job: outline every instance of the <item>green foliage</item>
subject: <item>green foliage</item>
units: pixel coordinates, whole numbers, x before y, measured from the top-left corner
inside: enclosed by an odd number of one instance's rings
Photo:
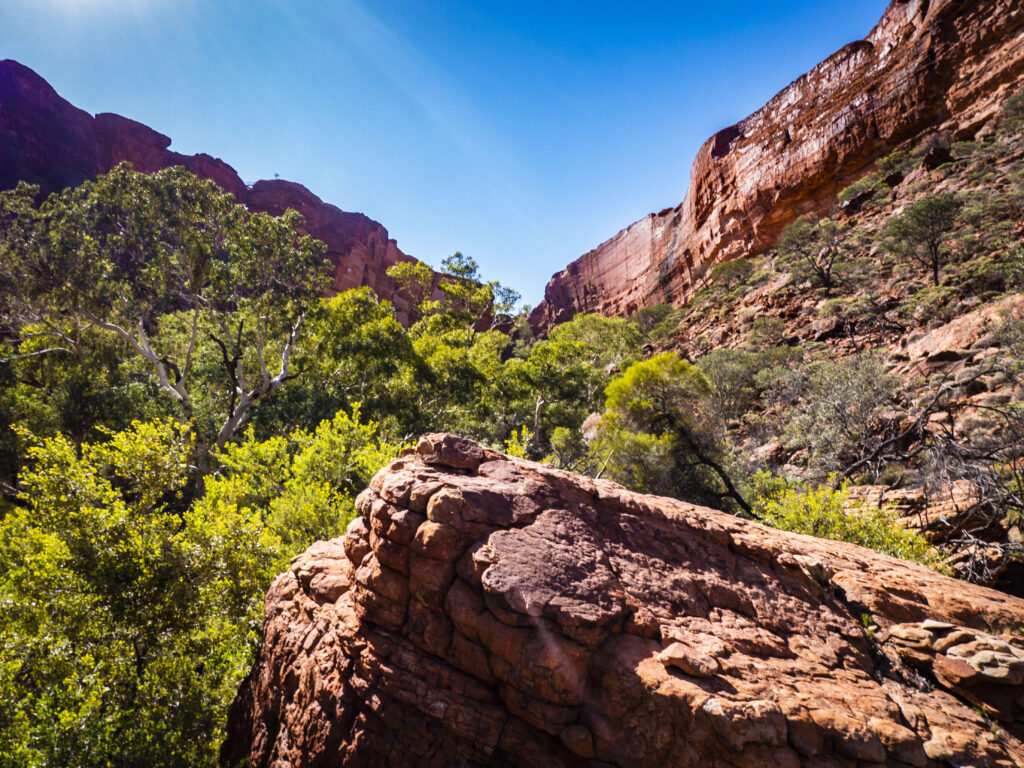
[[[674,353],[665,353],[632,365],[606,388],[606,409],[601,421],[601,432],[611,447],[610,476],[636,489],[719,507],[729,506],[749,512],[749,507],[738,491],[726,467],[728,458],[721,425],[711,404],[712,386],[699,368],[681,359]]]
[[[527,456],[527,449],[533,440],[533,435],[528,428],[524,426],[518,431],[512,430],[510,437],[506,441],[504,447],[504,452],[509,456],[524,458]],[[556,429],[567,431],[565,427],[561,427]]]
[[[718,263],[712,268],[710,279],[715,286],[723,286],[726,290],[731,291],[745,284],[751,277],[755,269],[754,263],[749,259],[737,259]]]
[[[750,345],[756,348],[765,348],[777,346],[783,342],[786,330],[786,323],[781,318],[763,315],[759,315],[754,321],[748,333],[747,339]]]
[[[677,328],[683,316],[682,311],[674,309],[670,304],[660,304],[655,306],[643,308],[633,315],[632,320],[644,337],[654,342],[663,342],[668,341],[673,333]]]
[[[881,176],[877,173],[873,172],[864,176],[860,179],[840,191],[838,199],[840,203],[846,203],[866,193],[876,193],[881,184]]]
[[[883,180],[894,175],[903,175],[909,172],[913,166],[913,158],[905,151],[897,150],[884,157],[878,161],[877,166],[880,176]]]
[[[723,420],[738,419],[747,413],[756,409],[762,389],[757,379],[759,373],[780,366],[788,367],[799,361],[805,352],[799,347],[771,346],[755,350],[718,348],[703,357],[696,363],[712,385],[711,405]]]
[[[330,420],[325,420],[312,433],[300,429],[286,437],[275,437],[262,441],[257,440],[250,429],[241,442],[229,446],[216,457],[222,469],[208,481],[206,494],[197,504],[197,508],[212,519],[223,514],[234,515],[241,509],[247,516],[256,513],[272,535],[281,542],[281,554],[301,551],[317,540],[337,537],[354,516],[354,496],[368,485],[374,474],[399,452],[402,446],[381,440],[379,424],[372,421],[362,422],[358,403],[351,415],[341,410]]]
[[[387,274],[399,284],[400,292],[411,304],[414,335],[429,328],[433,332],[459,327],[475,327],[494,313],[506,313],[512,311],[521,298],[519,294],[495,281],[483,283],[475,260],[458,251],[443,260],[438,278],[427,265],[420,262],[402,262],[388,268]]]
[[[643,334],[636,324],[621,318],[610,318],[595,314],[576,315],[570,322],[559,325],[551,331],[550,339],[555,342],[573,342],[586,346],[589,362],[595,367],[603,369],[612,369],[626,366],[640,357],[643,340]]]
[[[845,232],[841,226],[829,218],[820,219],[814,216],[806,216],[797,220],[784,231],[779,244],[779,253],[783,263],[790,267],[800,279],[813,279],[828,293],[835,288],[838,268],[848,254],[844,238]]]
[[[759,497],[754,505],[759,517],[765,524],[783,530],[860,545],[894,557],[938,568],[940,559],[921,534],[905,527],[888,511],[850,502],[845,484],[835,490],[829,485],[807,488],[788,486],[780,489],[777,484],[768,494]]]
[[[838,297],[827,300],[819,307],[819,314],[825,317],[836,317],[843,320],[856,320],[870,317],[878,312],[876,305],[871,296],[865,295],[859,295],[850,297]]]
[[[923,288],[901,307],[900,314],[920,322],[928,321],[939,322],[945,322],[952,318],[954,302],[957,296],[957,291],[947,286],[934,285]]]
[[[339,410],[351,411],[356,403],[361,404],[361,412],[382,423],[388,433],[403,430],[417,407],[417,381],[429,382],[430,374],[424,361],[416,352],[413,339],[400,323],[390,302],[379,300],[372,290],[366,287],[347,291],[324,301],[310,317],[306,336],[296,354],[296,362],[304,371],[303,375],[275,397],[274,406],[255,413],[253,421],[258,436],[280,435],[330,418]]]
[[[953,193],[927,196],[907,207],[901,215],[891,220],[887,228],[890,251],[899,257],[917,262],[931,271],[934,285],[940,285],[940,270],[950,254],[946,241],[957,220],[963,201]]]
[[[323,244],[297,233],[302,218],[292,210],[280,217],[252,213],[214,185],[176,167],[151,175],[135,173],[123,164],[106,175],[52,197],[35,209],[26,201],[23,190],[0,196],[0,218],[8,223],[1,232],[0,285],[18,286],[0,301],[0,316],[13,331],[15,356],[43,353],[32,346],[39,338],[48,341],[48,353],[73,357],[88,376],[86,343],[92,329],[101,329],[114,337],[178,407],[178,415],[193,426],[201,466],[210,443],[223,448],[258,401],[278,390],[291,376],[289,362],[304,317],[327,282]],[[219,376],[204,376],[195,369],[204,357],[219,364]],[[200,412],[211,413],[221,411],[212,435],[205,432]]]
[[[184,507],[180,493],[186,482],[193,438],[185,427],[166,421],[135,425],[103,442],[82,445],[80,454],[65,438],[45,439],[29,451],[33,466],[22,475],[24,508],[15,508],[0,524],[0,709],[9,714],[0,720],[0,755],[5,763],[27,765],[213,765],[227,707],[246,668],[255,637],[257,593],[240,602],[227,586],[218,563],[235,561],[235,575],[269,583],[271,561],[250,538],[259,528],[243,520],[218,520],[219,535],[212,537]],[[257,558],[243,561],[240,553],[255,550]]]
[[[789,448],[806,449],[808,467],[822,477],[840,471],[860,458],[869,447],[873,421],[878,410],[892,402],[897,385],[880,360],[873,356],[863,354],[854,357],[832,360],[812,360],[798,369],[782,366],[759,373],[756,379],[767,403],[773,406],[780,415],[782,434]]]
[[[1024,88],[1023,88],[1006,100],[1003,104],[999,127],[1002,132],[1009,133],[1015,133],[1020,131],[1024,126]]]
[[[170,421],[137,423],[103,441],[76,447],[63,437],[44,439],[28,451],[33,466],[22,475],[24,507],[13,508],[0,523],[0,712],[0,763],[14,765],[215,765],[227,708],[249,664],[258,635],[263,597],[273,575],[286,566],[289,557],[314,541],[339,535],[354,512],[352,498],[399,448],[378,438],[378,424],[360,422],[358,409],[350,416],[342,412],[314,430],[259,442],[249,435],[216,456],[222,469],[208,480],[206,495],[190,507],[181,494],[188,481],[194,439],[186,427]]]

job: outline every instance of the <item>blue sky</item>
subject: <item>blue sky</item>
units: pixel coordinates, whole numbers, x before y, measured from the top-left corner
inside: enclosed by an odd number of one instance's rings
[[[885,0],[719,0],[715,2],[588,2],[371,0],[0,0],[0,58],[13,58],[35,69],[66,98],[89,112],[118,112],[172,136],[174,150],[209,153],[230,162],[247,182],[276,175],[301,183],[343,209],[362,212],[384,224],[404,251],[435,265],[456,249],[476,258],[485,277],[511,285],[536,305],[551,274],[645,214],[680,203],[685,194],[693,155],[706,137],[757,109],[785,85],[846,43],[864,37],[885,10]]]

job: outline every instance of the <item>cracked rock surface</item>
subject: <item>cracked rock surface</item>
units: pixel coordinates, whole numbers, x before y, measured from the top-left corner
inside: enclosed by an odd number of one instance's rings
[[[618,486],[501,455],[451,435],[430,435],[377,475],[356,503],[360,514],[342,538],[315,544],[275,580],[268,594],[262,648],[233,708],[222,756],[226,766],[248,759],[253,768],[295,766],[668,766],[861,768],[865,766],[1019,766],[1024,759],[1024,601],[855,546],[777,531],[723,513],[668,499],[634,494]]]

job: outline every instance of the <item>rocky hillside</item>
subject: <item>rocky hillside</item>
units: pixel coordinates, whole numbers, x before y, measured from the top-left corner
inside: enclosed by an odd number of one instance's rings
[[[251,209],[277,215],[292,207],[305,217],[307,232],[328,245],[327,256],[334,265],[332,288],[337,292],[369,285],[380,296],[394,301],[402,318],[408,317],[408,299],[398,294],[396,283],[386,275],[387,268],[402,261],[416,261],[402,252],[383,226],[359,213],[350,213],[326,203],[300,184],[279,180],[259,181],[249,188],[228,163],[205,154],[187,156],[170,150],[171,139],[135,121],[113,114],[90,115],[67,102],[39,75],[13,60],[0,61],[0,190],[14,187],[20,180],[40,185],[45,193],[73,186],[106,172],[122,162],[129,162],[135,170],[147,173],[179,165],[200,177],[212,180]]]
[[[633,494],[614,484],[503,456],[451,435],[430,435],[376,476],[357,502],[360,514],[343,538],[315,544],[275,580],[268,596],[262,648],[233,708],[223,765],[280,766],[718,766],[722,767],[1015,766],[1024,762],[1024,601],[858,547],[773,530],[749,521],[669,499]]]
[[[839,190],[869,170],[879,158],[924,132],[941,129],[966,139],[985,129],[1024,74],[1024,7],[1016,0],[893,0],[880,22],[864,40],[849,45],[788,86],[758,112],[711,137],[700,150],[692,170],[689,190],[683,203],[638,221],[552,277],[530,323],[543,330],[583,312],[626,316],[643,307],[666,303],[681,307],[697,290],[701,267],[772,249],[784,228],[804,213],[827,211]]]

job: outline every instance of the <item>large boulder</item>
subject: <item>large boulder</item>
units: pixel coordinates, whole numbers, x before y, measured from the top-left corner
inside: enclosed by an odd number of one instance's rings
[[[357,501],[360,514],[342,538],[315,544],[274,581],[268,596],[262,648],[231,712],[223,764],[254,766],[709,766],[718,767],[1009,766],[1024,765],[1024,602],[863,548],[778,531],[710,509],[627,491],[620,486],[501,455],[451,435],[429,435],[379,473]]]

